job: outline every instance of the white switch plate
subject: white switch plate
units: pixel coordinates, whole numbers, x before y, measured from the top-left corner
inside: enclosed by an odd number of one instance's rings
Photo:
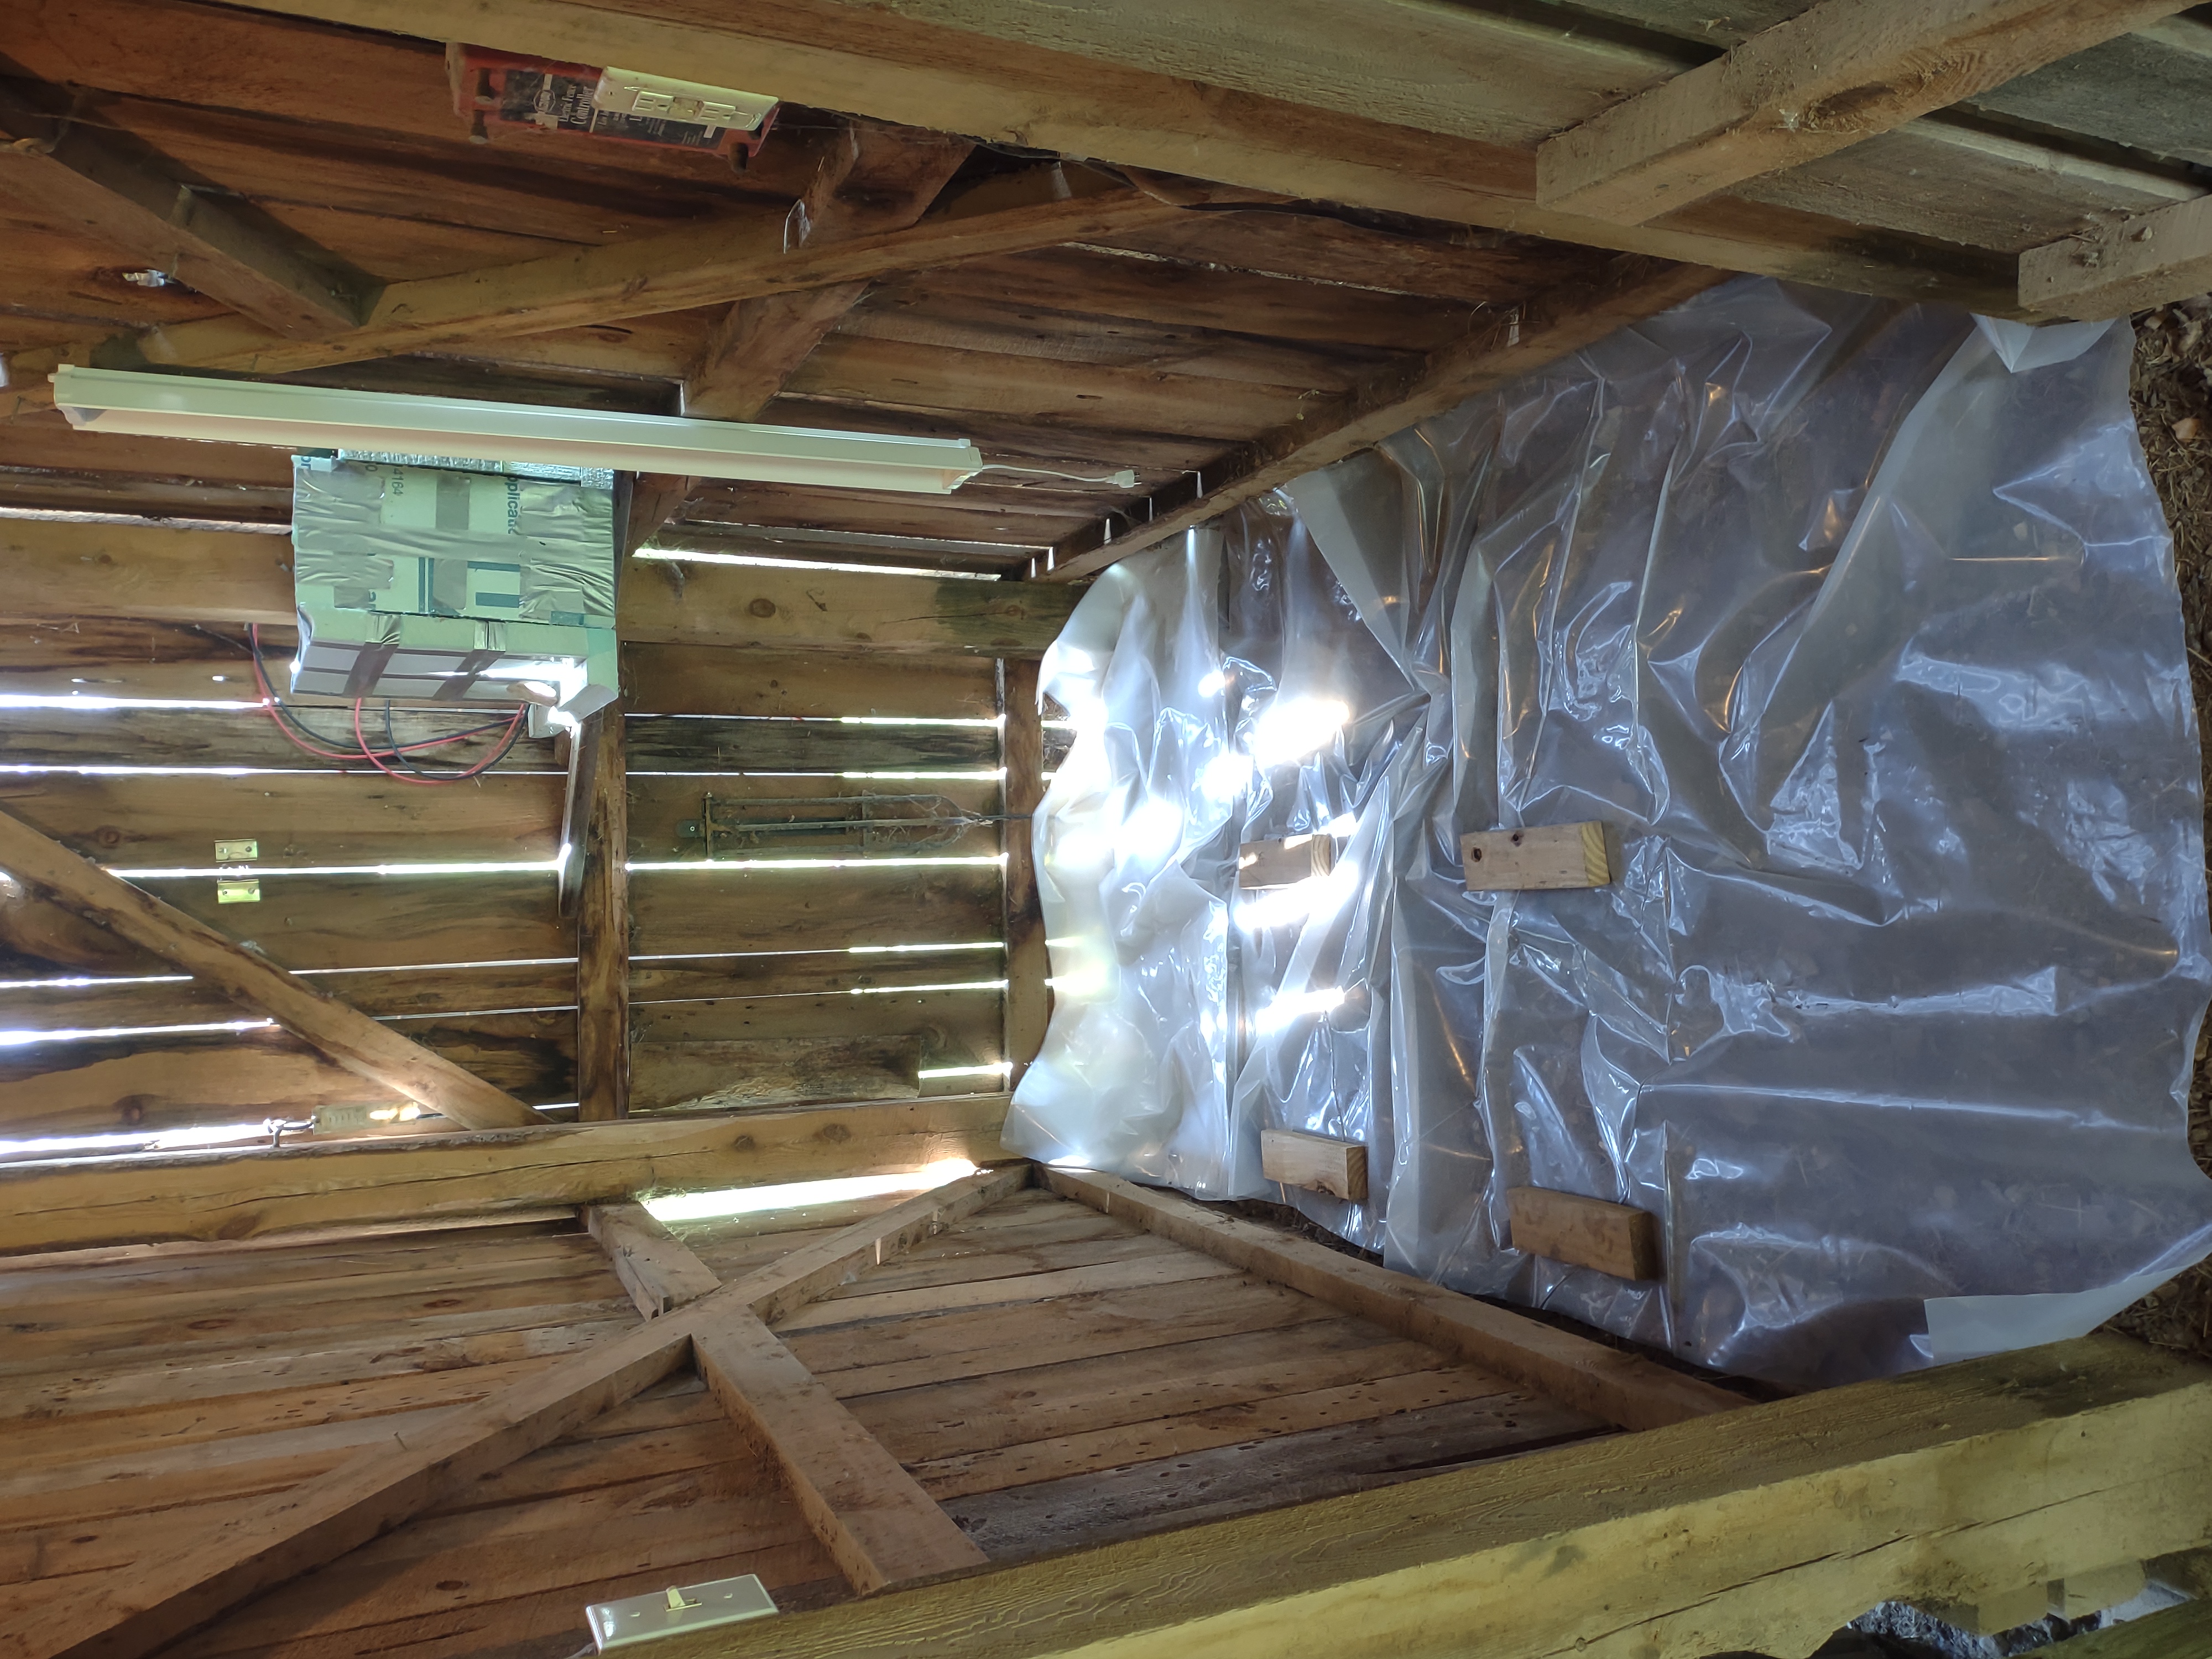
[[[705,1629],[775,1613],[775,1603],[757,1576],[746,1575],[589,1606],[586,1609],[587,1620],[597,1650],[603,1653],[678,1632]]]
[[[593,105],[600,109],[699,125],[756,131],[780,100],[773,97],[611,67],[604,70],[593,95]]]

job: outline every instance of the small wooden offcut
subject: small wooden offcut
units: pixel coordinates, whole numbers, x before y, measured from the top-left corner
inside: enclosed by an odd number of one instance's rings
[[[1465,885],[1470,892],[1585,889],[1607,885],[1613,878],[1603,825],[1595,821],[1563,825],[1537,826],[1466,834],[1461,837]]]
[[[1351,1202],[1364,1203],[1368,1192],[1366,1147],[1363,1145],[1297,1132],[1265,1129],[1261,1135],[1261,1166],[1265,1178],[1287,1186],[1321,1191]]]
[[[1325,833],[1243,843],[1239,849],[1237,885],[1246,890],[1290,885],[1313,877],[1328,874],[1334,866],[1334,838]]]
[[[1507,1199],[1514,1248],[1571,1266],[1588,1267],[1626,1279],[1648,1280],[1663,1276],[1663,1258],[1656,1216],[1632,1206],[1552,1189],[1522,1187],[1508,1189]]]

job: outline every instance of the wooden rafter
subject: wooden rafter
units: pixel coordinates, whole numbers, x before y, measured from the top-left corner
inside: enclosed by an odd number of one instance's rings
[[[21,81],[0,81],[0,194],[73,227],[228,306],[283,337],[314,338],[358,326],[369,282],[336,254],[307,245],[182,178],[156,154],[77,119],[68,93]]]
[[[2187,0],[2098,0],[2086,4],[2027,0],[1821,0],[1821,3],[1757,33],[1727,52],[1546,142],[1537,152],[1536,199],[1544,207],[1626,224],[1643,224],[1750,179],[1805,163],[2182,9]]]
[[[1360,390],[1234,451],[1213,472],[1194,475],[1056,548],[1048,567],[1032,573],[1048,583],[1077,580],[1309,472],[1331,464],[1479,392],[1547,364],[1620,328],[1670,307],[1723,279],[1716,270],[1621,258],[1597,283],[1556,288],[1533,302],[1483,319],[1464,340],[1370,379]]]
[[[2212,287],[2212,196],[2206,196],[2029,251],[2021,259],[2021,301],[2036,313],[2081,318],[2114,317],[2199,294]]]
[[[779,1317],[817,1297],[864,1266],[884,1260],[1026,1183],[1027,1165],[956,1181],[799,1249],[677,1310],[610,1339],[475,1404],[457,1408],[408,1443],[372,1447],[328,1473],[241,1512],[216,1529],[58,1607],[20,1621],[9,1635],[19,1659],[136,1659],[256,1594],[335,1559],[625,1401],[691,1360],[695,1336],[739,1314],[755,1321]]]
[[[1122,1659],[1139,1655],[1323,1653],[1351,1659],[1461,1659],[1477,1631],[1484,1653],[1637,1655],[1687,1659],[1723,1652],[1809,1653],[1839,1626],[1884,1600],[1960,1601],[2015,1583],[2026,1562],[2062,1577],[2212,1536],[2212,1367],[2104,1335],[1811,1395],[1644,1433],[1607,1437],[1337,1498],[1218,1521],[749,1626],[745,1659],[881,1659],[925,1652],[953,1659]],[[727,1636],[708,1632],[656,1644],[665,1659],[700,1659],[735,1650]],[[2199,1650],[2118,1646],[2128,1659]]]
[[[858,121],[844,125],[813,185],[793,210],[794,240],[803,245],[824,246],[866,234],[904,230],[920,219],[974,148],[964,139]],[[866,291],[866,281],[738,301],[719,320],[684,386],[685,412],[703,416],[745,421],[756,419],[797,368]]]
[[[500,1128],[543,1122],[542,1115],[516,1098],[241,946],[206,925],[99,867],[9,814],[0,813],[0,867],[61,906],[119,938],[159,956],[250,1008],[262,1012],[346,1068],[471,1128]]]
[[[14,416],[52,407],[50,373],[63,363],[137,357],[161,367],[213,368],[276,374],[589,325],[877,278],[898,271],[1085,240],[1169,222],[1184,210],[1139,192],[1126,191],[933,223],[829,243],[786,248],[784,214],[757,211],[656,237],[446,276],[392,283],[382,289],[360,327],[317,340],[288,340],[243,319],[221,318],[177,324],[108,345],[97,341],[16,354],[9,358],[9,384],[0,415]]]
[[[1300,1238],[1213,1212],[1174,1194],[1136,1185],[1111,1176],[1053,1169],[1043,1172],[1052,1190],[1371,1321],[1395,1334],[1431,1345],[1577,1409],[1635,1430],[1660,1427],[1744,1407],[1745,1398],[1689,1376],[1668,1370],[1632,1352],[1616,1350]]]
[[[1457,65],[1510,58],[1480,13],[1375,3],[1288,14],[1250,6],[1208,14],[1202,29],[1167,7],[1140,21],[1126,7],[1052,13],[1004,2],[963,7],[957,27],[918,15],[921,9],[773,0],[704,16],[684,0],[623,0],[619,9],[567,0],[478,0],[471,33],[483,44],[735,83],[774,83],[787,98],[854,114],[1273,191],[1881,294],[2011,308],[2011,259],[1986,251],[1865,228],[1791,209],[1730,200],[1696,205],[1658,225],[1623,226],[1539,206],[1530,155],[1481,131],[1489,100],[1438,59]],[[257,9],[405,34],[423,32],[422,14],[407,0],[248,0]],[[1341,40],[1359,39],[1358,73],[1349,73]],[[1400,93],[1440,100],[1398,107]]]

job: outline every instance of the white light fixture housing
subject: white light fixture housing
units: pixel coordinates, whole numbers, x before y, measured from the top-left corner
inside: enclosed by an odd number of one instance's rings
[[[982,469],[981,453],[966,441],[893,436],[75,367],[53,374],[57,404],[79,430],[309,449],[428,454],[488,461],[530,462],[836,488],[948,495]]]

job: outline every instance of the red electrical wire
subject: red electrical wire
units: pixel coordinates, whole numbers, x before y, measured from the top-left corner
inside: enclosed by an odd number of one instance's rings
[[[250,650],[261,708],[291,745],[313,757],[342,763],[365,760],[385,775],[404,781],[434,787],[476,776],[500,759],[523,720],[527,709],[519,706],[485,758],[465,770],[434,776],[417,775],[388,768],[368,744],[361,726],[362,702],[355,701],[351,722],[358,752],[322,748],[303,740],[285,720],[261,662],[257,625],[250,627]],[[478,730],[396,745],[390,751],[395,760],[410,754],[468,740],[494,728],[489,726]]]

